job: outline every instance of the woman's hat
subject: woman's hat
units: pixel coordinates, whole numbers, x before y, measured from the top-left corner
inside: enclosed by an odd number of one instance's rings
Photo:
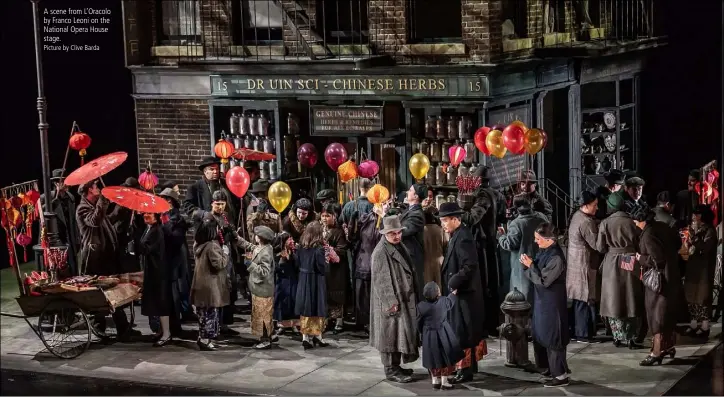
[[[254,228],[254,234],[259,237],[269,242],[273,241],[275,234],[269,227],[265,226],[258,226]]]
[[[394,215],[392,216],[388,216],[383,218],[382,223],[383,221],[383,228],[378,232],[381,234],[385,234],[399,231],[404,230],[407,228],[402,226],[398,215]]]
[[[203,171],[206,167],[214,165],[218,165],[220,164],[219,160],[212,156],[208,156],[208,157],[203,158],[201,162],[198,166],[199,170]]]
[[[587,205],[597,200],[597,198],[595,194],[589,191],[583,191],[579,200],[578,204],[581,206]]]
[[[439,218],[451,216],[457,216],[461,215],[465,213],[456,202],[446,202],[441,204],[437,216]]]

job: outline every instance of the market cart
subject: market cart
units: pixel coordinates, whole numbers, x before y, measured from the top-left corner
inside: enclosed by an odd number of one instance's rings
[[[115,332],[115,327],[109,323],[109,316],[116,310],[131,306],[130,324],[134,323],[135,317],[132,303],[140,298],[140,288],[131,283],[121,283],[109,288],[97,287],[67,287],[65,292],[60,288],[53,292],[40,295],[26,295],[15,298],[23,314],[0,313],[0,315],[24,319],[52,355],[64,359],[72,359],[78,357],[89,348],[93,335],[107,341]],[[38,319],[35,325],[30,320],[34,318]]]

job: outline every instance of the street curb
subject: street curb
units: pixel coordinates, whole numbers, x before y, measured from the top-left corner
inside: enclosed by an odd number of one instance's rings
[[[713,355],[722,344],[724,344],[724,331],[718,337],[718,341],[704,356],[686,371],[684,372],[683,376],[679,378],[678,382],[675,382],[664,391],[661,395],[663,396],[668,395],[669,392],[681,382],[691,373],[701,365],[705,362],[706,359]]]

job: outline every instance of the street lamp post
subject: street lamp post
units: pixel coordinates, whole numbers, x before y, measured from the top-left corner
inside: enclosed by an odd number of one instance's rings
[[[48,131],[49,126],[46,119],[47,104],[44,95],[44,88],[42,62],[42,34],[40,21],[39,0],[31,0],[32,5],[35,45],[35,55],[37,84],[38,88],[37,107],[39,119],[38,128],[40,132],[40,138],[42,169],[42,182],[44,194],[43,211],[43,215],[45,224],[46,236],[48,240],[49,247],[62,247],[63,245],[58,236],[58,231],[56,214],[51,209],[51,190],[49,156]]]

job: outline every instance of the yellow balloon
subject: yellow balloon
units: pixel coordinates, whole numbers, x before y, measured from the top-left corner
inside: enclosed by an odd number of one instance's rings
[[[524,132],[528,130],[528,127],[522,121],[518,120],[511,122],[511,125],[516,125],[522,128]]]
[[[545,132],[539,129],[533,128],[525,132],[524,139],[524,145],[525,149],[530,155],[534,155],[541,151],[544,147],[546,143],[547,138]]]
[[[288,184],[281,181],[277,181],[270,186],[268,192],[268,198],[270,203],[275,210],[280,214],[290,204],[292,196],[292,192]]]
[[[491,155],[501,159],[506,155],[507,149],[504,144],[502,131],[498,130],[491,130],[486,137],[486,145]]]
[[[421,153],[417,153],[410,158],[408,165],[409,165],[409,169],[414,178],[417,180],[423,179],[427,174],[430,168],[430,163],[429,158],[425,155]]]

